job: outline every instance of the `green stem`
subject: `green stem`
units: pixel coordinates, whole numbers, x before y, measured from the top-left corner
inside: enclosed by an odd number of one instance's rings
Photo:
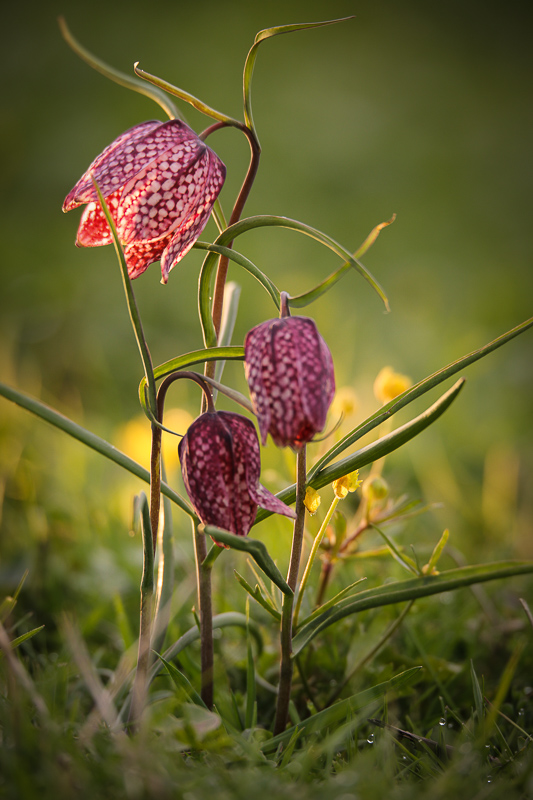
[[[129,724],[135,727],[142,714],[145,705],[148,686],[148,674],[151,646],[152,618],[152,611],[154,588],[154,553],[152,541],[150,518],[147,502],[144,496],[141,519],[141,525],[143,541],[143,571],[141,585],[140,629],[137,668],[132,693],[132,699],[129,717]]]
[[[293,620],[293,625],[296,629],[304,592],[315,557],[327,527],[341,498],[335,496],[316,536],[314,541],[300,585],[294,613]]]
[[[118,257],[129,314],[143,365],[148,388],[148,400],[150,409],[154,415],[156,411],[156,388],[152,360],[144,334],[140,316],[136,302],[131,280],[129,276],[127,264],[114,221],[104,198],[96,181],[92,179],[101,206],[113,236],[114,246]]]
[[[206,562],[207,550],[207,540],[203,534],[198,533],[196,526],[193,522],[193,532],[196,560],[198,595],[198,601],[200,621],[201,656],[201,697],[208,709],[212,709],[214,697],[213,671],[214,657],[211,577],[211,562]]]
[[[293,618],[294,594],[285,594],[283,598],[280,643],[281,641],[281,656],[279,689],[274,727],[274,737],[284,731],[287,725],[293,673],[292,644]],[[291,555],[287,579],[287,583],[294,593],[297,585],[303,541],[305,516],[306,448],[305,446],[297,453],[297,490],[295,510],[296,514]]]

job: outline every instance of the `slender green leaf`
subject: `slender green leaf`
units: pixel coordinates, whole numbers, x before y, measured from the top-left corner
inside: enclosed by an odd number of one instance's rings
[[[341,460],[323,469],[318,474],[312,470],[313,475],[307,479],[307,485],[318,489],[392,452],[417,435],[438,419],[454,400],[464,384],[464,379],[461,379],[427,410],[406,424]],[[288,505],[295,501],[295,484],[276,494]],[[259,508],[254,524],[270,516],[271,512]]]
[[[147,344],[130,277],[123,248],[117,232],[116,225],[105,200],[95,179],[93,177],[92,182],[97,193],[99,202],[111,232],[120,268],[130,319],[143,365],[147,387],[148,405],[152,414],[155,414],[156,406],[156,391],[152,360]]]
[[[297,728],[308,736],[314,733],[321,733],[329,727],[345,721],[348,715],[355,713],[384,697],[390,691],[399,691],[405,689],[416,681],[420,674],[421,667],[414,667],[399,674],[387,681],[370,688],[339,702],[299,723]],[[280,744],[287,742],[294,734],[296,728],[292,727],[280,734],[264,742],[261,746],[262,751],[266,753],[276,750]]]
[[[309,23],[293,24],[269,28],[260,31],[256,36],[253,44],[247,56],[243,74],[244,116],[247,127],[255,133],[252,111],[251,94],[251,89],[252,77],[259,45],[267,39],[277,35],[331,25],[340,22],[354,18],[350,16],[345,18],[313,23]]]
[[[483,694],[474,666],[472,659],[470,662],[470,669],[473,689],[474,699],[477,716],[478,724],[481,725],[484,719],[484,707]]]
[[[383,407],[354,429],[317,461],[308,474],[308,482],[310,482],[314,475],[322,469],[351,445],[413,401],[471,364],[487,355],[533,326],[533,318],[532,317],[486,345],[451,363],[414,385]]]
[[[314,288],[302,294],[289,297],[288,300],[289,306],[295,308],[301,308],[310,304],[323,295],[337,283],[351,268],[350,262],[345,262],[342,266]],[[353,259],[358,259],[363,256],[376,240],[381,230],[392,223],[395,218],[395,214],[391,219],[376,226],[367,237],[363,243],[353,254]]]
[[[326,234],[313,227],[298,221],[284,217],[271,215],[264,215],[250,217],[233,224],[217,237],[216,246],[227,246],[237,237],[250,230],[262,227],[280,227],[297,231],[312,238],[326,246],[361,274],[370,284],[382,299],[387,310],[389,310],[388,300],[382,287],[366,268],[346,249]],[[216,252],[209,252],[202,266],[199,282],[199,308],[205,344],[209,347],[216,345],[216,334],[210,314],[210,307],[208,301],[212,278],[217,262]]]
[[[448,540],[449,536],[449,532],[446,528],[435,547],[427,564],[423,569],[423,573],[432,574],[436,567]]]
[[[264,543],[261,541],[237,535],[211,525],[204,525],[202,524],[198,526],[198,531],[207,535],[212,536],[214,540],[234,549],[246,552],[252,557],[260,568],[280,589],[284,594],[292,595],[293,593],[281,574],[270,555]]]
[[[186,91],[174,86],[166,81],[144,71],[138,66],[139,62],[134,63],[135,74],[140,78],[166,92],[190,104],[194,108],[208,116],[215,119],[226,123],[231,126],[242,127],[242,123],[210,107],[202,101]]]
[[[247,397],[240,392],[227,386],[208,376],[202,375],[203,379],[221,393],[243,407],[250,413],[255,416],[255,412],[251,402]]]
[[[154,376],[156,381],[164,378],[176,371],[188,369],[192,366],[210,361],[223,360],[244,360],[244,348],[239,346],[229,346],[227,347],[219,347],[205,348],[187,353],[163,363],[154,369]],[[139,384],[139,398],[144,408],[146,408],[146,400],[145,396],[146,386],[146,380],[144,377]]]
[[[247,626],[246,630],[247,652],[247,669],[246,692],[245,725],[245,729],[251,729],[254,725],[254,717],[256,717],[256,686],[255,667],[250,633],[249,628],[250,617],[249,612],[249,597],[246,600],[246,612]]]
[[[150,475],[149,471],[109,443],[43,403],[28,395],[5,384],[0,383],[0,394],[66,433],[107,458],[145,482],[150,484]],[[196,515],[188,503],[178,494],[165,483],[162,483],[161,490],[163,494],[195,520]]]
[[[116,83],[151,99],[159,105],[171,119],[183,119],[176,107],[164,92],[111,67],[84,48],[74,37],[70,31],[64,18],[60,15],[58,22],[62,34],[67,43],[77,55],[94,69],[109,79]]]
[[[280,307],[280,291],[269,277],[258,268],[255,264],[242,254],[229,247],[216,243],[209,243],[198,241],[194,244],[194,248],[208,251],[215,256],[214,260],[217,261],[216,256],[221,255],[226,257],[245,269],[250,274],[259,282],[271,297],[278,311]],[[205,291],[205,284],[201,284],[202,291]],[[203,296],[200,302],[205,302],[205,296]]]
[[[360,592],[355,597],[347,598],[301,627],[293,640],[293,654],[297,655],[316,635],[344,617],[369,609],[412,600],[473,585],[478,583],[525,574],[533,573],[533,561],[506,561],[458,568],[442,572],[437,575],[429,575],[389,584]]]
[[[254,590],[242,575],[235,570],[234,571],[235,577],[240,584],[251,597],[279,622],[281,619],[281,613],[275,609],[269,599],[266,599],[257,583]]]
[[[158,653],[155,653],[167,669],[168,673],[178,690],[185,693],[186,697],[195,704],[204,708],[208,708],[205,704],[186,676],[173,664]]]
[[[367,577],[362,577],[342,590],[336,595],[328,601],[317,608],[309,616],[302,620],[299,626],[300,628],[318,616],[337,604],[341,599],[345,598],[352,593],[352,590],[361,583],[367,580]]]
[[[223,307],[220,330],[218,340],[219,346],[231,346],[235,326],[238,312],[241,290],[240,285],[233,281],[227,281],[224,287]],[[226,361],[221,360],[216,362],[214,379],[221,382]],[[216,402],[216,393],[214,393],[213,398]]]
[[[44,624],[18,637],[11,640],[10,645],[13,650],[20,646],[21,644],[30,639],[44,629],[45,625]],[[0,660],[3,656],[3,654],[0,650]]]
[[[417,567],[416,562],[400,550],[389,536],[376,525],[375,524],[371,526],[380,534],[387,544],[389,551],[398,563],[405,569],[412,574],[419,575],[420,571]]]

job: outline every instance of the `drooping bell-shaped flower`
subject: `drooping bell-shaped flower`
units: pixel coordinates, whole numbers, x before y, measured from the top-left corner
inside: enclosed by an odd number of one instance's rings
[[[253,523],[258,505],[272,512],[295,518],[293,510],[259,484],[260,468],[260,455],[259,442],[254,424],[243,415],[222,411],[215,412],[209,411],[199,416],[191,425],[179,444],[178,450],[185,487],[194,509],[203,523],[213,525],[241,536],[247,535]]]
[[[306,317],[284,317],[262,323],[248,332],[245,341],[245,372],[254,409],[257,415],[263,445],[269,432],[275,444],[299,450],[318,432],[322,431],[325,425],[327,413],[335,392],[334,370],[330,351],[319,333],[313,320]]]
[[[122,134],[97,157],[65,199],[63,206],[65,212],[87,203],[81,219],[76,242],[77,246],[95,246],[111,244],[113,239],[93,184],[93,178],[97,183],[115,222],[119,238],[123,247],[130,277],[135,278],[142,274],[151,263],[161,260],[162,283],[166,283],[170,271],[192,247],[207,223],[213,205],[224,183],[226,170],[224,164],[186,124],[178,120],[152,121],[139,124]]]

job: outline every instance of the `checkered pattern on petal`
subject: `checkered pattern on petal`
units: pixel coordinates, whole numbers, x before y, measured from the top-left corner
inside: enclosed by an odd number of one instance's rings
[[[327,412],[334,395],[334,376],[332,359],[326,344],[318,333],[314,321],[305,317],[289,317],[265,322],[250,331],[245,338],[245,371],[255,412],[258,418],[263,444],[269,432],[277,446],[290,446],[297,451],[325,426]]]
[[[137,125],[117,137],[91,164],[84,174],[65,198],[62,211],[66,212],[84,203],[95,201],[97,196],[93,184],[93,176],[98,183],[104,197],[118,187],[123,185],[124,181],[128,179],[127,173],[123,175],[123,180],[117,182],[116,186],[110,189],[105,177],[109,169],[117,168],[117,178],[119,178],[118,167],[121,162],[120,155],[123,148],[134,148],[136,143],[152,130],[163,124],[158,121],[148,121]]]
[[[183,478],[187,493],[195,510],[202,522],[233,531],[234,525],[232,497],[234,467],[231,435],[227,429],[220,421],[217,413],[204,413],[194,421],[181,441],[178,448]]]
[[[92,180],[96,180],[103,196],[107,199],[127,261],[130,277],[137,277],[154,261],[162,259],[162,277],[165,284],[173,266],[180,261],[193,245],[208,221],[213,204],[224,183],[225,167],[216,154],[207,147],[191,129],[179,120],[171,120],[165,123],[151,121],[136,126],[120,136],[95,161],[65,199],[63,210],[67,211],[82,203],[89,203],[81,219],[77,242],[80,246],[95,246],[112,243],[112,238],[104,216],[98,205],[96,192]]]
[[[88,247],[108,245],[113,243],[113,238],[105,216],[101,206],[99,202],[92,202],[87,205],[82,214],[78,231],[76,245]],[[119,201],[120,190],[106,198],[106,203],[113,219],[116,219],[116,212]]]
[[[196,190],[189,193],[191,202],[189,216],[175,231],[173,238],[164,253],[161,262],[162,282],[166,283],[171,270],[188,252],[201,234],[209,219],[213,204],[218,196],[224,183],[226,172],[225,166],[214,152],[207,148],[202,159],[206,164],[205,181],[203,185],[197,182],[192,184]],[[199,177],[199,170],[195,176]]]
[[[254,424],[242,415],[221,411],[206,413],[197,418],[181,441],[178,448],[183,478],[188,495],[197,514],[205,524],[211,524],[242,536],[247,535],[254,521],[258,505],[276,513],[294,517],[294,512],[259,484],[260,466],[259,442]]]

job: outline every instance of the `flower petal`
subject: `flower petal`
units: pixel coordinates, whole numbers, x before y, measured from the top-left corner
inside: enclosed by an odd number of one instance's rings
[[[137,239],[153,239],[158,238],[176,228],[189,216],[191,207],[197,202],[196,193],[202,193],[207,177],[208,160],[205,152],[207,147],[198,140],[192,143],[188,141],[176,145],[162,154],[158,159],[151,163],[124,186],[123,197],[119,213],[118,228],[121,237],[126,243]]]
[[[216,414],[206,413],[197,418],[192,424],[179,444],[178,449],[184,482],[190,499],[195,510],[202,521],[234,532],[233,508],[230,495],[233,482],[233,473],[234,469],[230,436],[224,425],[220,424]]]
[[[113,238],[106,218],[99,202],[92,202],[87,205],[82,214],[78,230],[76,244],[79,246],[89,247],[107,245],[113,243]],[[107,197],[106,202],[113,218],[116,219],[116,212],[119,200],[120,190],[114,194]]]
[[[223,163],[213,151],[207,149],[205,155],[207,159],[207,177],[203,184],[195,184],[195,191],[191,194],[192,206],[185,224],[177,228],[170,244],[165,251],[161,262],[162,282],[166,283],[171,270],[186,254],[194,244],[204,229],[209,219],[213,205],[224,184],[226,169]]]
[[[93,177],[96,179],[104,196],[105,196],[103,177],[105,172],[113,169],[115,165],[120,164],[120,153],[123,148],[129,148],[163,123],[151,120],[134,126],[115,139],[101,154],[97,156],[83,175],[66,197],[63,206],[63,211],[66,212],[84,203],[96,200],[96,194],[93,183]],[[109,190],[111,191],[122,185],[123,181],[118,183]]]

